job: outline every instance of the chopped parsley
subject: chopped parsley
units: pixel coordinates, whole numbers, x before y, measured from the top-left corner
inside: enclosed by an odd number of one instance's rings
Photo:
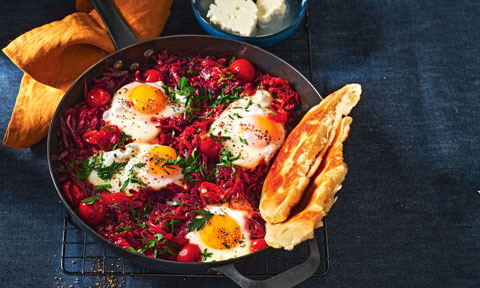
[[[88,178],[92,170],[95,170],[100,178],[104,180],[110,180],[113,176],[113,175],[117,173],[127,165],[127,162],[117,162],[113,161],[112,165],[106,166],[103,163],[103,155],[98,159],[98,155],[94,156],[90,162],[87,158],[80,163],[81,168],[74,173],[76,178],[84,180]]]
[[[111,184],[104,184],[102,185],[95,185],[95,189],[98,191],[108,191],[106,192],[110,191],[107,189],[112,188]]]
[[[184,203],[183,199],[182,201],[167,201],[166,203],[171,206],[182,206]]]
[[[235,157],[233,155],[230,151],[226,150],[220,153],[220,163],[217,164],[216,170],[216,174],[220,173],[219,172],[219,167],[228,167],[228,166],[232,167],[233,172],[236,172],[236,170],[232,162],[237,160],[240,159],[241,155],[242,154],[240,154]]]
[[[121,210],[121,208],[115,204],[114,203],[113,208],[117,210]]]
[[[239,137],[240,142],[246,145],[248,145],[248,144],[247,140],[241,137]]]
[[[273,111],[267,108],[263,107],[259,104],[257,104],[258,108],[261,108],[259,109],[264,110],[274,115],[275,116],[277,116],[277,114]]]
[[[166,96],[174,102],[176,102],[176,95],[175,93],[171,93],[171,92],[167,86],[162,86],[163,89]]]
[[[125,190],[129,183],[141,183],[141,180],[136,177],[135,176],[135,168],[145,166],[145,163],[138,163],[134,165],[133,166],[130,170],[129,176],[128,177],[122,185],[120,189],[120,193],[121,192],[124,190]]]
[[[199,74],[197,71],[193,70],[187,70],[186,73],[193,76],[198,76]]]
[[[130,135],[125,134],[127,133],[121,132],[122,138],[118,143],[113,146],[111,150],[114,150],[119,147],[123,144],[124,144],[127,139],[132,138],[132,136]]]
[[[170,221],[168,221],[164,222],[164,226],[170,229],[171,231],[172,234],[173,232],[175,227],[175,223],[179,223],[182,222],[176,219],[170,219]]]
[[[248,108],[253,104],[252,100],[250,98],[249,100],[246,107],[244,108],[246,112],[249,112]]]
[[[81,200],[82,203],[86,203],[87,205],[91,205],[97,200],[101,198],[101,196],[100,195],[97,195],[93,196],[83,200]]]
[[[202,258],[202,262],[205,262],[207,259],[212,257],[213,253],[207,251],[207,249],[206,247],[202,253],[201,251]]]
[[[137,218],[138,216],[138,214],[136,210],[131,207],[132,206],[128,203],[127,202],[127,206],[131,213],[132,214],[132,218]]]
[[[115,233],[119,233],[127,231],[130,232],[132,231],[132,228],[129,226],[125,226],[127,227],[122,227],[114,230]]]
[[[202,209],[203,210],[193,210],[191,211],[195,213],[201,215],[205,217],[196,218],[192,218],[188,224],[186,230],[188,231],[192,231],[196,230],[198,231],[202,229],[209,219],[211,219],[214,215],[214,214]]]
[[[185,158],[180,157],[173,159],[168,160],[163,163],[162,167],[170,169],[174,169],[173,165],[177,165],[182,168],[182,172],[185,180],[191,183],[198,181],[201,179],[196,179],[191,176],[190,173],[200,172],[204,180],[211,180],[214,176],[206,173],[206,164],[201,160],[200,155],[196,153],[196,147],[189,156]]]

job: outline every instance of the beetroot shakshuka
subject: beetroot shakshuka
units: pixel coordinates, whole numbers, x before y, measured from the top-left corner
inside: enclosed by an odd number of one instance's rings
[[[266,247],[264,239],[265,223],[258,212],[259,199],[263,183],[273,157],[281,146],[292,125],[292,113],[299,101],[298,95],[285,80],[267,75],[255,69],[249,61],[244,59],[205,57],[180,57],[161,50],[150,62],[135,72],[110,70],[96,79],[86,92],[84,101],[64,113],[60,119],[60,140],[61,154],[56,158],[62,163],[60,168],[63,193],[82,219],[108,240],[126,249],[151,257],[188,262],[217,261],[241,256]]]

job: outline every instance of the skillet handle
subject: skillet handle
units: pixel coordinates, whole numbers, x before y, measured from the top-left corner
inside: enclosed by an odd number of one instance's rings
[[[320,253],[315,238],[308,240],[309,251],[309,255],[306,261],[277,275],[265,280],[258,281],[247,278],[240,273],[233,264],[232,264],[210,268],[215,271],[222,273],[241,287],[245,288],[258,287],[267,288],[292,287],[301,283],[311,277],[317,271],[320,264]]]
[[[117,51],[123,48],[139,42],[139,41],[114,6],[111,0],[91,0],[92,3],[106,27],[110,35]]]

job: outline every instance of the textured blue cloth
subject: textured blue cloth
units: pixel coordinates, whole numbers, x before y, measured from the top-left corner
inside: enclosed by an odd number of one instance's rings
[[[480,188],[480,138],[480,103],[480,0],[448,1],[376,0],[310,1],[310,22],[312,42],[314,83],[321,94],[326,95],[347,83],[357,82],[363,85],[362,99],[352,114],[354,120],[349,138],[344,149],[349,172],[338,199],[329,216],[330,273],[326,277],[309,279],[301,287],[451,287],[480,287],[480,196],[477,192]],[[29,149],[17,151],[0,145],[0,287],[55,287],[59,284],[74,284],[76,277],[63,275],[60,270],[61,235],[65,211],[57,196],[49,176],[46,158],[46,140]],[[4,47],[18,35],[32,28],[61,18],[74,11],[73,1],[49,0],[40,2],[32,0],[19,1],[3,0],[0,4],[0,46]],[[2,54],[0,58],[0,90],[3,96],[0,111],[0,134],[4,134],[14,103],[22,73]],[[126,287],[199,286],[222,287],[233,284],[227,278],[213,279],[145,277],[125,277]],[[166,33],[203,33],[197,24]],[[83,279],[78,280],[83,286],[90,286],[93,280]]]

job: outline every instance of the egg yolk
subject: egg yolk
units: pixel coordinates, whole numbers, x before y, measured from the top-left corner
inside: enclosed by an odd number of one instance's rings
[[[154,114],[159,112],[165,108],[166,104],[166,96],[163,90],[153,86],[147,85],[141,85],[134,88],[130,93],[129,98],[135,108],[139,111],[144,114]]]
[[[249,117],[248,121],[250,125],[246,125],[246,129],[242,129],[244,137],[247,142],[249,146],[258,147],[264,147],[272,142],[276,142],[280,139],[282,134],[280,129],[277,124],[269,119],[262,115],[256,115]]]
[[[177,155],[176,151],[172,148],[168,146],[155,146],[149,150],[148,155],[149,155],[148,162],[148,172],[153,175],[165,176],[168,175],[173,175],[178,173],[179,167],[176,165],[168,165],[166,162],[167,160],[176,159]]]
[[[234,247],[242,242],[242,236],[241,229],[237,222],[231,217],[226,215],[214,215],[207,223],[200,232],[201,238],[205,245],[211,248],[220,250],[229,249]]]

